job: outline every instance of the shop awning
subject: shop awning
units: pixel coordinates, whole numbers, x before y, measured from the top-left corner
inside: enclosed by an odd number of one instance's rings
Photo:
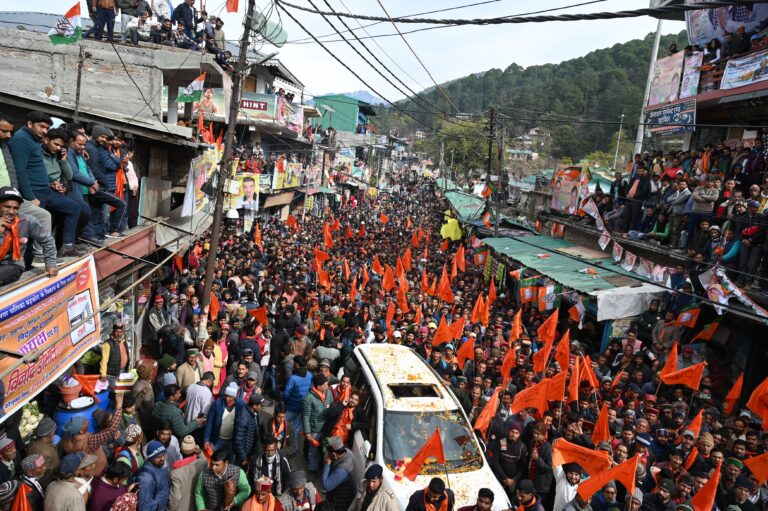
[[[597,258],[578,260],[557,252],[567,250],[573,253],[578,247],[564,240],[540,236],[521,240],[510,238],[485,238],[484,242],[498,253],[508,257],[545,276],[577,291],[588,294],[598,291],[635,283],[643,278],[635,274],[627,272],[615,263],[607,253],[605,258]],[[585,270],[593,271],[597,274],[588,274]],[[584,253],[593,251],[583,248]],[[609,271],[598,266],[609,267]]]
[[[444,194],[451,206],[455,211],[460,221],[470,221],[480,217],[484,211],[486,202],[483,198],[467,193],[459,191],[449,191]]]
[[[288,205],[292,202],[295,194],[292,190],[291,192],[285,192],[267,196],[263,207],[265,208]]]

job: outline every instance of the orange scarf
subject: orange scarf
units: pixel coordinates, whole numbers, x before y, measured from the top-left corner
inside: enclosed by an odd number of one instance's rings
[[[4,259],[12,247],[12,261],[18,261],[21,259],[20,246],[20,241],[18,233],[18,228],[19,220],[17,216],[9,226],[4,235],[3,243],[0,246],[0,262]]]
[[[533,508],[535,505],[537,501],[535,495],[527,507],[522,504],[518,506],[516,511],[524,511],[527,509]]]
[[[279,443],[282,443],[282,436],[285,426],[285,422],[281,423],[279,428],[275,429],[275,423],[274,418],[271,422],[271,426],[273,434],[273,437],[278,440]]]
[[[424,489],[423,501],[426,511],[448,511],[448,494],[444,492],[444,497],[439,507],[439,508],[434,504],[427,501],[427,497],[428,489]]]
[[[353,418],[354,410],[353,408],[345,407],[337,423],[333,428],[330,436],[337,436],[341,438],[342,442],[346,444],[350,431],[346,427],[347,424],[351,424]]]
[[[116,196],[122,200],[124,200],[125,192],[125,185],[127,184],[127,180],[124,169],[119,168],[116,174]]]
[[[248,500],[244,503],[241,509],[243,511],[274,511],[275,505],[276,500],[272,494],[267,494],[267,502],[264,504],[259,503],[255,494]]]
[[[341,403],[342,403],[346,400],[348,400],[351,394],[351,387],[345,387],[340,392],[339,391],[335,401]],[[338,392],[338,387],[337,390]]]

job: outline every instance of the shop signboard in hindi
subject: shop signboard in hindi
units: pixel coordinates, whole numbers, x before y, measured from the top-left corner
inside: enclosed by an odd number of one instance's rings
[[[5,294],[0,299],[0,349],[7,353],[17,353],[19,358],[35,351],[43,352],[39,357],[10,371],[0,382],[0,421],[20,408],[67,370],[99,341],[100,324],[99,313],[99,295],[94,257],[90,257],[62,269],[56,277],[38,279],[20,288]],[[18,359],[12,355],[0,359],[0,371],[4,372],[12,367]]]
[[[735,59],[733,58],[729,59],[725,69],[721,80],[720,89],[731,89],[744,86],[763,81],[768,79],[768,51],[764,51],[758,53]]]
[[[580,181],[582,170],[582,166],[575,166],[559,165],[555,173],[555,181],[553,187],[551,209],[566,214],[578,214],[579,205]]]
[[[679,52],[656,61],[654,68],[649,96],[648,106],[659,104],[672,102],[678,99],[681,77],[683,69],[684,52]]]
[[[694,131],[696,120],[696,100],[690,99],[646,111],[645,120],[647,129],[650,134],[659,135],[679,134]]]

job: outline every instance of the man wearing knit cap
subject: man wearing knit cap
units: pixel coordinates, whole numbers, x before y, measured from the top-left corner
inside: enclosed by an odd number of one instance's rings
[[[617,489],[615,481],[610,481],[603,487],[599,493],[593,496],[592,503],[593,509],[600,510],[606,510],[612,507],[618,507],[619,505],[617,501]]]
[[[59,454],[52,442],[56,432],[56,424],[50,417],[44,417],[37,426],[34,433],[36,438],[27,448],[27,454],[41,454],[45,459],[45,464],[46,470],[44,474],[40,479],[40,483],[45,489],[52,480],[52,475],[58,468],[60,461]]]
[[[241,506],[241,511],[260,511],[264,510],[275,511],[283,511],[282,505],[275,497],[272,492],[272,481],[266,477],[261,477],[254,482],[254,494]]]
[[[78,485],[75,480],[75,475],[86,455],[82,452],[68,454],[63,457],[59,467],[60,479],[51,483],[46,490],[44,502],[44,511],[85,511],[86,509],[83,497],[78,489]]]
[[[165,511],[168,505],[170,488],[163,466],[165,462],[166,452],[165,446],[157,440],[153,440],[147,446],[147,459],[138,475],[139,492],[138,509],[145,511]]]
[[[506,437],[499,438],[491,442],[488,448],[490,465],[494,473],[504,488],[507,495],[511,500],[514,496],[516,484],[526,474],[528,453],[527,447],[520,439],[523,430],[519,423],[514,422],[509,425]]]
[[[320,496],[312,483],[307,481],[306,474],[303,470],[294,470],[290,475],[288,482],[289,491],[285,492],[279,499],[285,511],[299,511],[314,510]]]
[[[555,497],[553,511],[561,511],[575,498],[581,478],[581,474],[582,470],[580,464],[571,462],[573,463],[566,463],[560,466],[553,467],[553,472],[555,476]]]
[[[42,511],[43,507],[45,492],[39,480],[46,472],[45,459],[41,454],[30,454],[23,459],[21,463],[22,472],[21,483],[27,486],[28,492],[26,497],[31,511]]]
[[[631,495],[627,495],[626,498],[627,504],[628,504],[626,509],[629,511],[639,511],[643,504],[644,494],[640,488],[635,488],[635,492]]]
[[[205,446],[214,451],[225,450],[229,452],[232,462],[234,455],[232,449],[232,442],[234,435],[234,429],[237,417],[247,413],[245,403],[237,397],[238,388],[236,384],[230,383],[224,390],[224,395],[215,401],[209,410],[203,436]]]
[[[17,451],[15,441],[9,438],[4,431],[0,435],[0,483],[16,479],[19,473],[19,466],[20,462]]]
[[[438,477],[433,477],[429,483],[428,487],[421,490],[418,490],[411,495],[405,511],[428,511],[432,509],[450,511],[454,511],[455,499],[452,489],[447,489],[444,481]]]
[[[398,511],[399,507],[395,493],[389,488],[382,487],[383,479],[383,470],[381,466],[377,464],[373,464],[366,469],[363,482],[364,487],[363,490],[358,492],[350,508],[350,511],[367,511],[371,510],[380,511]]]
[[[191,488],[193,488],[197,477],[208,465],[208,461],[202,453],[191,435],[186,435],[182,441],[180,447],[183,458],[173,463],[170,475],[170,492],[168,506],[168,511],[189,511],[195,509]]]

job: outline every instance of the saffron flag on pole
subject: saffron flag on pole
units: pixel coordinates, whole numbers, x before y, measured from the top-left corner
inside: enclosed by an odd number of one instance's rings
[[[180,103],[195,102],[200,101],[203,91],[206,74],[205,71],[193,81],[184,89],[183,94],[179,95],[177,101]]]
[[[691,344],[692,343],[700,339],[704,341],[710,341],[718,328],[720,323],[720,318],[719,318],[708,324],[691,340]]]
[[[707,363],[706,362],[702,362],[683,369],[663,374],[659,373],[659,378],[667,385],[674,385],[679,384],[684,385],[694,390],[698,390],[704,369]]]
[[[512,404],[512,412],[516,414],[523,409],[532,408],[536,409],[540,414],[547,408],[548,404],[547,400],[549,381],[546,379],[540,382],[520,391],[516,394]]]
[[[670,373],[677,371],[678,367],[678,345],[676,341],[673,345],[662,369],[659,373],[659,376],[663,376]]]
[[[256,319],[261,325],[265,325],[268,321],[268,311],[266,306],[262,306],[262,307],[248,311],[250,315]]]
[[[430,458],[435,458],[436,461],[444,465],[446,462],[439,428],[436,428],[434,433],[407,465],[403,474],[409,480],[414,481],[418,475],[425,462]]]
[[[569,365],[570,355],[570,331],[566,330],[559,342],[555,351],[554,357],[560,367],[560,371],[567,371]]]
[[[611,439],[610,429],[608,419],[608,411],[606,403],[604,402],[592,433],[591,440],[596,445],[603,441],[607,441]]]
[[[486,403],[476,421],[473,429],[480,432],[484,440],[487,438],[487,432],[491,419],[496,415],[499,402],[499,397],[502,387],[497,387],[491,398]]]
[[[768,481],[768,453],[764,453],[764,454],[745,459],[744,463],[757,480],[757,483],[761,485]]]
[[[539,338],[544,341],[552,343],[554,340],[558,323],[559,311],[557,308],[540,326],[537,331]]]
[[[744,375],[742,372],[727,395],[725,399],[726,407],[726,413],[731,414],[740,398],[742,390],[743,384],[743,379]]]
[[[570,442],[562,438],[554,440],[552,452],[552,466],[555,467],[568,463],[577,463],[582,466],[589,475],[593,477],[602,472],[607,470],[611,467],[612,461],[607,452],[586,448]]]
[[[592,495],[598,491],[610,481],[614,480],[621,483],[627,490],[628,495],[634,495],[636,471],[638,460],[638,455],[635,456],[616,466],[609,470],[599,472],[588,479],[580,483],[577,492],[583,501],[587,501]]]
[[[713,509],[716,496],[720,480],[721,472],[721,463],[718,463],[714,474],[696,493],[691,499],[690,502],[695,511],[709,511]]]
[[[753,391],[748,402],[747,402],[746,407],[757,415],[762,419],[763,428],[764,430],[768,428],[768,377],[753,390]]]
[[[697,321],[701,311],[700,307],[693,307],[688,309],[687,309],[680,312],[675,322],[676,325],[684,326],[689,328],[693,328]]]
[[[78,0],[76,4],[72,7],[59,19],[54,27],[49,31],[48,35],[53,45],[66,44],[72,44],[80,41],[82,37],[80,1]]]
[[[229,13],[234,13],[238,12],[239,2],[239,0],[226,0],[226,11]]]

